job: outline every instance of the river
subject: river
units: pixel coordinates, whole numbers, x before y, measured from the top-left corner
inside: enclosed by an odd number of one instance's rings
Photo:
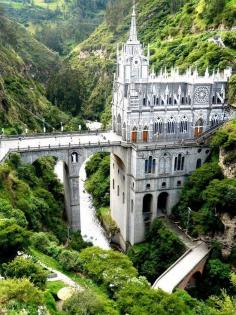
[[[90,195],[86,191],[84,187],[84,183],[86,179],[85,162],[82,166],[80,170],[80,179],[79,183],[80,189],[80,208],[81,214],[80,212],[81,218],[81,234],[84,240],[87,241],[92,242],[94,246],[97,246],[103,249],[110,249],[110,245],[103,229],[99,221],[96,216],[96,211],[92,204],[92,200]],[[63,162],[59,161],[55,168],[55,172],[62,183],[63,183]]]

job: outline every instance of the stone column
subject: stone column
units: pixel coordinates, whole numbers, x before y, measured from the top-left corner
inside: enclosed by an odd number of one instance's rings
[[[71,211],[71,219],[70,224],[73,231],[81,230],[79,229],[81,228],[80,221],[80,200],[79,181],[79,177],[69,177],[70,188],[71,206],[70,205]]]

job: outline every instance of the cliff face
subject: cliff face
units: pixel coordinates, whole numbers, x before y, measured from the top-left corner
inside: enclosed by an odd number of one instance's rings
[[[232,161],[231,163],[226,163],[227,158],[229,155],[229,153],[226,153],[224,149],[220,149],[219,158],[219,164],[221,168],[225,178],[235,179],[236,177],[236,161]]]
[[[3,127],[5,133],[21,133],[26,129],[34,131],[42,131],[42,122],[44,118],[49,124],[51,119],[56,119],[60,125],[60,120],[64,115],[47,100],[44,86],[52,72],[56,70],[59,65],[58,57],[51,51],[32,37],[25,28],[15,22],[8,19],[0,13],[0,110],[0,134]],[[55,111],[53,117],[50,117],[52,111]]]

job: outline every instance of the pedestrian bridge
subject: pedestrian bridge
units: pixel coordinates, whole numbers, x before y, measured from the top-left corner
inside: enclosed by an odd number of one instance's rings
[[[152,287],[155,289],[161,289],[166,292],[172,293],[175,288],[179,288],[184,289],[192,285],[196,279],[199,274],[200,276],[203,272],[204,266],[208,257],[210,250],[205,242],[199,242],[195,247],[188,250],[156,280]]]

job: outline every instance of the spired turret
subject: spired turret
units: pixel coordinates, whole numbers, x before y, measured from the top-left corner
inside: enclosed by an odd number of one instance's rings
[[[187,69],[182,75],[177,68],[172,68],[170,72],[165,68],[156,74],[154,68],[149,69],[150,52],[148,46],[146,55],[144,49],[138,38],[136,19],[135,4],[131,16],[131,25],[128,39],[121,49],[119,45],[117,47],[117,72],[115,76],[114,86],[112,111],[113,115],[113,131],[124,138],[123,140],[134,142],[160,142],[193,139],[200,136],[205,131],[227,119],[227,115],[224,111],[225,105],[225,92],[227,82],[233,71],[229,68],[224,70],[223,72],[217,71],[210,74],[207,67],[204,75],[200,75],[197,69]]]

